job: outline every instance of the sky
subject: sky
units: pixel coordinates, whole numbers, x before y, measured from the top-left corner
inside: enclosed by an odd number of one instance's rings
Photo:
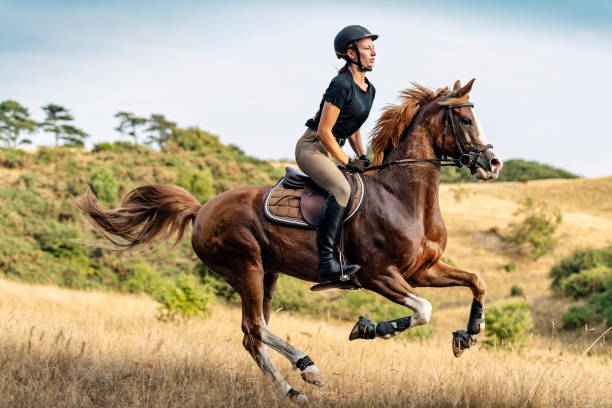
[[[397,102],[398,93],[414,81],[432,88],[451,86],[457,78],[462,82],[477,78],[470,96],[488,139],[501,159],[520,158],[554,165],[586,177],[611,176],[612,129],[608,104],[612,90],[612,2],[608,1],[445,1],[325,1],[303,2],[279,1],[77,1],[0,1],[0,100],[13,99],[26,106],[37,121],[44,118],[41,106],[53,102],[71,109],[76,125],[89,133],[88,148],[102,141],[126,140],[113,129],[119,124],[113,114],[126,110],[145,117],[159,112],[182,127],[197,126],[220,137],[221,142],[236,144],[249,154],[266,159],[293,158],[296,140],[303,134],[305,120],[314,114],[327,86],[341,65],[333,53],[333,37],[345,25],[361,24],[380,36],[375,43],[378,54],[374,70],[367,75],[378,91],[372,110],[361,131],[365,143],[384,106]],[[53,145],[54,136],[40,132],[32,137],[37,145]]]

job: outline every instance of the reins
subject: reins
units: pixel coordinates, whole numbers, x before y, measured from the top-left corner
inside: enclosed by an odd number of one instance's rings
[[[481,147],[465,146],[463,143],[455,125],[452,113],[452,109],[460,107],[474,107],[473,103],[468,102],[459,104],[446,106],[444,121],[444,127],[442,133],[442,153],[440,159],[434,158],[413,158],[396,160],[378,165],[365,168],[364,172],[383,169],[397,165],[405,165],[415,163],[436,163],[442,166],[454,166],[459,168],[466,166],[470,168],[472,175],[475,171],[477,161],[481,153],[494,146],[490,144]],[[445,149],[447,133],[447,125],[449,121],[454,138],[460,153],[460,157],[456,159],[449,156]]]

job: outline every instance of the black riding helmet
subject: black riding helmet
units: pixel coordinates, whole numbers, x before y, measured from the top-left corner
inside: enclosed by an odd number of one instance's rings
[[[378,34],[372,34],[369,30],[362,26],[358,25],[351,25],[342,29],[336,36],[334,40],[334,48],[338,59],[345,57],[350,44],[353,44],[353,47],[357,55],[357,62],[351,60],[347,58],[350,62],[359,66],[359,68],[365,71],[371,71],[371,68],[367,68],[361,64],[360,55],[357,46],[357,41],[361,39],[368,38],[375,40],[378,38]]]

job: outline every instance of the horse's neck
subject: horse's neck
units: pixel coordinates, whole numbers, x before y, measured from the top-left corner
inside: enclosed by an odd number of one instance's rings
[[[374,181],[390,193],[412,214],[421,215],[425,218],[429,218],[438,209],[438,193],[440,181],[440,166],[435,163],[424,162],[405,165],[396,165],[382,170],[374,176]],[[390,154],[386,161],[390,161],[408,158],[436,158],[435,152],[430,134],[431,124],[422,122],[413,127]]]

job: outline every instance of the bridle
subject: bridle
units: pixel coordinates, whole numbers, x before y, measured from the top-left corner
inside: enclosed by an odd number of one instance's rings
[[[473,175],[476,171],[476,166],[481,154],[488,149],[494,147],[490,144],[481,147],[469,146],[465,146],[458,132],[452,113],[452,109],[462,107],[474,107],[474,103],[469,102],[452,105],[447,105],[444,115],[444,122],[442,134],[441,159],[425,158],[403,159],[365,168],[363,172],[382,169],[397,165],[404,165],[421,162],[438,163],[442,166],[455,166],[459,168],[465,166],[469,168]],[[452,129],[451,130],[460,155],[457,159],[450,157],[445,149],[448,128]],[[408,131],[407,127],[404,132]]]

